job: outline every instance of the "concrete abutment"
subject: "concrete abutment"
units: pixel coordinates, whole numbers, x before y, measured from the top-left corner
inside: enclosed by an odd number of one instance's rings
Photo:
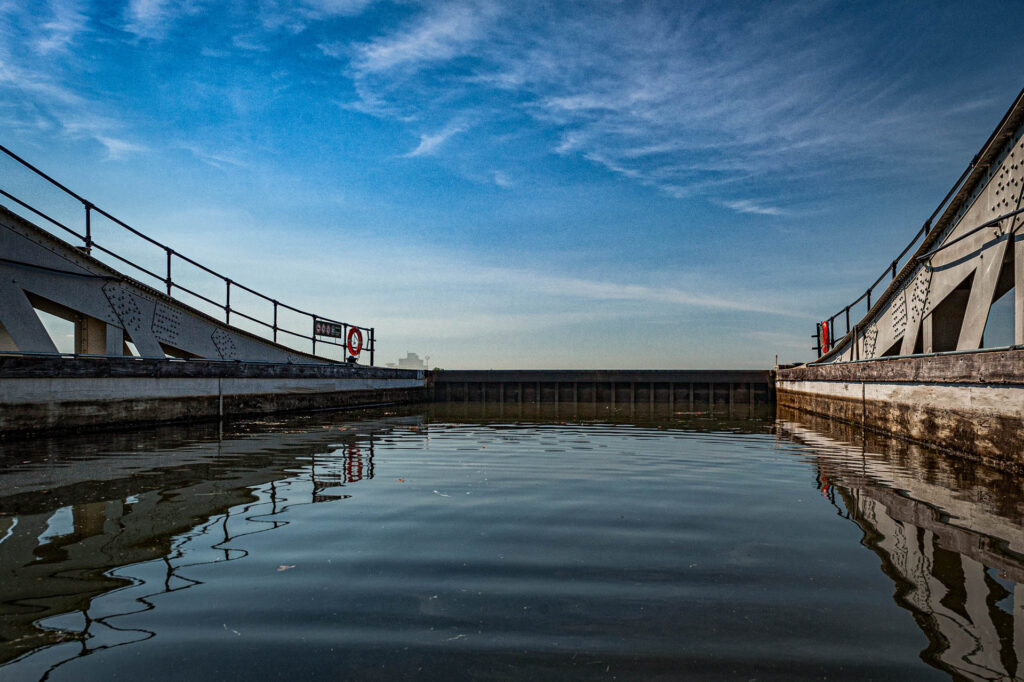
[[[1005,470],[1024,473],[1024,349],[960,352],[795,367],[778,371],[776,391],[779,408],[796,410],[923,444],[952,455],[976,461]]]

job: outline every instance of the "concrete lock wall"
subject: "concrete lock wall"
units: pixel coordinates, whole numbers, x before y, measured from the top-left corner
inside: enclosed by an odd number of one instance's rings
[[[1024,349],[945,354],[799,367],[779,370],[777,378],[777,399],[779,407],[799,410],[919,442],[943,451],[1003,469],[1024,473]]]
[[[183,421],[195,421],[287,411],[303,411],[420,401],[425,399],[427,379],[422,371],[347,366],[336,364],[230,363],[212,361],[123,358],[56,358],[0,357],[0,436],[6,436]]]
[[[467,401],[505,403],[606,403],[614,405],[666,405],[681,409],[723,409],[741,406],[763,406],[774,402],[774,388],[769,370],[445,370],[434,372],[431,393],[435,401]]]

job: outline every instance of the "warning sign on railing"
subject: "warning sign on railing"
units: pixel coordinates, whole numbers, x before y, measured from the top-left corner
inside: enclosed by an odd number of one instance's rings
[[[314,335],[321,336],[340,338],[343,336],[343,328],[342,324],[334,323],[321,320],[314,320]]]

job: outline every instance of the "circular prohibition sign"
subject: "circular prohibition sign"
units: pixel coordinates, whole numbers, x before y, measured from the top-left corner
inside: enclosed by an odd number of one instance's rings
[[[359,355],[363,347],[363,337],[361,331],[357,328],[354,327],[349,330],[347,337],[347,346],[348,350],[351,355]]]

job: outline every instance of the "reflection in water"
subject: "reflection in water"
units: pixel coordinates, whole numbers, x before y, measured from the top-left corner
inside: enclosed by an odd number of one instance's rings
[[[928,639],[928,646],[920,653],[925,661],[960,678],[981,680],[1016,679],[1024,672],[1024,532],[1024,501],[1019,478],[939,455],[920,447],[782,409],[779,426],[780,437],[807,444],[817,452],[819,489],[844,517],[856,523],[864,533],[863,544],[879,555],[884,573],[895,582],[895,602],[910,612]]]
[[[752,400],[752,394],[746,394],[749,399],[732,401],[726,390],[725,397],[719,396],[715,404],[709,404],[704,393],[699,401],[679,404],[642,400],[638,401],[600,402],[595,400],[536,402],[455,399],[431,403],[424,407],[433,418],[480,423],[515,422],[547,422],[660,424],[683,428],[711,428],[730,423],[737,428],[747,429],[759,421],[773,419],[775,411],[773,404]]]
[[[214,426],[0,444],[0,664],[17,679],[85,679],[105,665],[129,666],[126,650],[146,659],[179,650],[217,664],[201,673],[218,680],[225,669],[270,671],[284,659],[302,676],[401,677],[611,677],[746,677],[785,679],[804,676],[913,677],[945,673],[965,680],[1018,678],[1024,638],[1024,504],[1018,479],[936,455],[914,446],[786,412],[679,412],[660,405],[527,405],[455,403],[237,424],[222,433]],[[895,585],[895,602],[914,617],[894,614],[886,579]],[[822,495],[803,505],[809,480]]]
[[[190,568],[243,558],[248,552],[231,547],[241,537],[272,530],[288,523],[275,518],[296,505],[335,501],[349,497],[338,492],[347,485],[373,478],[374,436],[418,424],[420,419],[392,417],[382,421],[319,425],[302,420],[288,428],[268,421],[241,425],[240,432],[221,440],[216,427],[177,427],[133,433],[9,443],[0,452],[0,649],[0,665],[48,645],[65,644],[42,665],[43,677],[70,659],[152,638],[153,631],[119,626],[118,618],[155,609],[153,597],[188,589],[202,582],[188,576]],[[97,600],[132,587],[142,587],[127,599]],[[311,483],[296,497],[295,477]]]

